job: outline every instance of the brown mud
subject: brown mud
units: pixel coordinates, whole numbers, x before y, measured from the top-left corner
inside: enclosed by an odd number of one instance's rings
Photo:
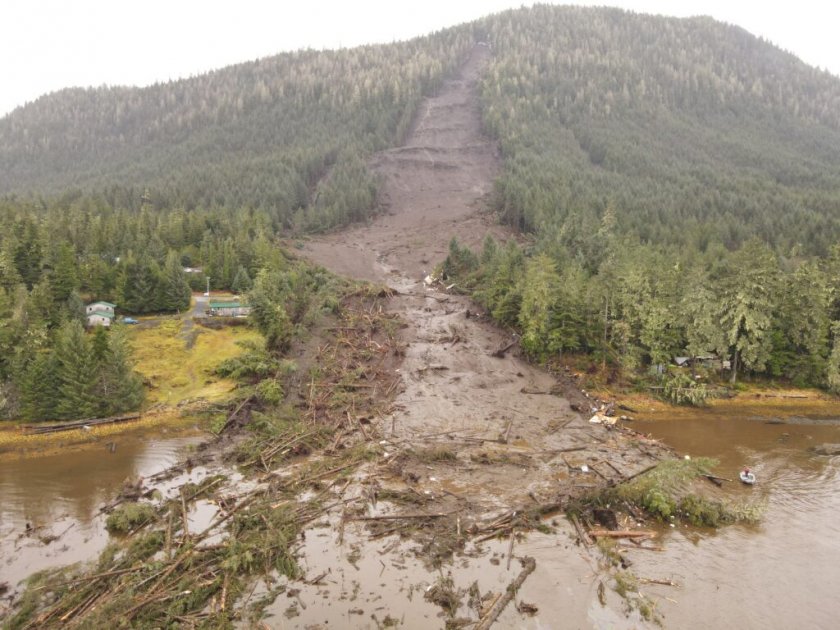
[[[324,521],[321,528],[308,532],[301,556],[308,576],[328,573],[322,580],[296,589],[296,603],[280,599],[266,610],[280,624],[311,627],[378,627],[386,616],[406,627],[444,626],[443,605],[423,597],[442,579],[451,578],[451,588],[462,596],[450,608],[449,619],[477,622],[484,604],[469,605],[468,589],[476,581],[479,599],[497,596],[520,573],[521,565],[507,557],[535,557],[537,569],[499,619],[499,627],[570,627],[634,625],[639,619],[625,618],[618,602],[604,608],[599,602],[597,561],[572,543],[572,530],[560,512],[573,498],[647,468],[665,454],[666,449],[632,431],[588,423],[595,406],[569,379],[562,381],[520,358],[515,346],[501,356],[493,356],[514,339],[482,317],[470,300],[423,280],[446,255],[450,237],[476,248],[489,233],[502,241],[516,236],[495,223],[486,206],[499,165],[498,149],[481,132],[476,83],[490,55],[486,48],[478,46],[458,76],[449,80],[423,106],[405,146],[376,155],[372,165],[382,177],[382,214],[366,224],[305,243],[304,256],[340,274],[385,284],[397,292],[387,306],[407,323],[400,337],[405,346],[400,388],[392,414],[375,423],[383,459],[362,469],[347,494],[373,498],[359,511]],[[521,600],[534,605],[531,614],[516,612]],[[421,513],[435,517],[414,520]]]

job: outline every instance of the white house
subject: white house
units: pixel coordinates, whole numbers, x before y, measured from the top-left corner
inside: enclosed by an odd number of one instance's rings
[[[108,302],[98,301],[87,305],[85,309],[87,318],[87,327],[98,326],[109,327],[115,318],[115,311],[116,305]]]

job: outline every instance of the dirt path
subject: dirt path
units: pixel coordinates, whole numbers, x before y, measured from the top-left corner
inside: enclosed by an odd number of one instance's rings
[[[515,349],[499,359],[492,354],[513,338],[484,319],[466,315],[476,307],[466,298],[424,285],[422,278],[444,259],[451,236],[476,247],[489,232],[503,240],[510,237],[486,212],[486,199],[500,167],[496,146],[481,134],[476,82],[489,58],[488,48],[478,46],[458,76],[447,81],[437,95],[427,100],[405,145],[376,155],[372,166],[383,176],[382,201],[385,212],[368,224],[306,243],[305,256],[337,273],[387,284],[399,292],[389,305],[409,324],[402,334],[406,354],[401,368],[402,386],[391,416],[379,420],[378,430],[391,465],[380,461],[359,484],[360,492],[410,492],[420,497],[424,513],[458,514],[457,529],[477,528],[508,511],[561,502],[594,486],[649,466],[653,459],[641,449],[632,448],[627,434],[596,426],[571,409],[567,398],[550,394],[558,379],[518,358]],[[322,532],[302,549],[310,574],[331,571],[333,588],[321,584],[302,591],[303,600],[330,597],[329,611],[318,603],[297,612],[295,623],[374,627],[371,609],[401,619],[405,627],[427,627],[439,609],[412,592],[436,579],[425,561],[406,559],[406,542],[370,541],[364,527],[345,532]],[[592,560],[570,544],[566,520],[557,518],[558,534],[534,534],[517,546],[513,556],[529,554],[537,558],[537,570],[522,589],[522,598],[538,605],[538,617],[522,617],[511,604],[500,619],[499,627],[623,625],[623,615],[598,604]],[[499,592],[522,568],[507,561],[508,539],[463,547],[461,559],[446,565],[456,587],[466,589],[476,579],[480,590]],[[374,513],[412,509],[373,502]],[[423,548],[428,555],[435,546],[427,540]],[[578,406],[587,399],[577,392]],[[465,601],[458,614],[468,614]]]

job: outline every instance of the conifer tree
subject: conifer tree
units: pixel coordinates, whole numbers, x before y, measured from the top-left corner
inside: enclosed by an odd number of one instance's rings
[[[189,308],[191,296],[191,291],[179,255],[171,249],[167,255],[165,264],[160,276],[157,305],[161,310],[170,311],[182,311]]]
[[[543,358],[559,349],[552,332],[552,324],[554,316],[554,308],[559,291],[560,278],[552,261],[546,254],[539,254],[528,261],[523,285],[519,321],[522,331],[522,348],[533,357]]]
[[[46,420],[58,418],[59,387],[58,366],[55,354],[51,351],[47,350],[38,353],[29,364],[20,381],[21,397],[21,415],[25,418],[31,420]]]
[[[739,369],[762,370],[768,360],[771,347],[770,333],[772,321],[773,302],[777,286],[778,270],[775,258],[766,246],[753,239],[731,257],[727,269],[718,282],[718,320],[723,331],[731,358],[731,379],[734,384]]]
[[[243,266],[239,266],[231,286],[232,291],[237,294],[242,294],[250,291],[253,286],[253,283],[248,273],[247,269]]]
[[[75,321],[69,321],[57,331],[54,350],[56,365],[58,399],[55,410],[57,418],[84,418],[96,416],[99,408],[96,392],[96,383],[100,366],[95,357],[90,343],[81,325]]]

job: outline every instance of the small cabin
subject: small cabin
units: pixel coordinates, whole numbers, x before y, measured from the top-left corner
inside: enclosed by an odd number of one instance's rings
[[[706,354],[692,357],[688,356],[680,356],[673,359],[675,365],[682,368],[690,367],[693,361],[694,367],[701,367],[707,369],[720,370],[722,366],[722,362],[718,356],[714,354]]]
[[[216,300],[210,300],[208,306],[208,315],[212,316],[231,317],[246,317],[250,312],[250,306],[237,300],[226,301]]]
[[[89,304],[85,307],[86,321],[88,327],[101,326],[110,327],[115,318],[115,311],[116,305],[108,302],[100,301]]]

